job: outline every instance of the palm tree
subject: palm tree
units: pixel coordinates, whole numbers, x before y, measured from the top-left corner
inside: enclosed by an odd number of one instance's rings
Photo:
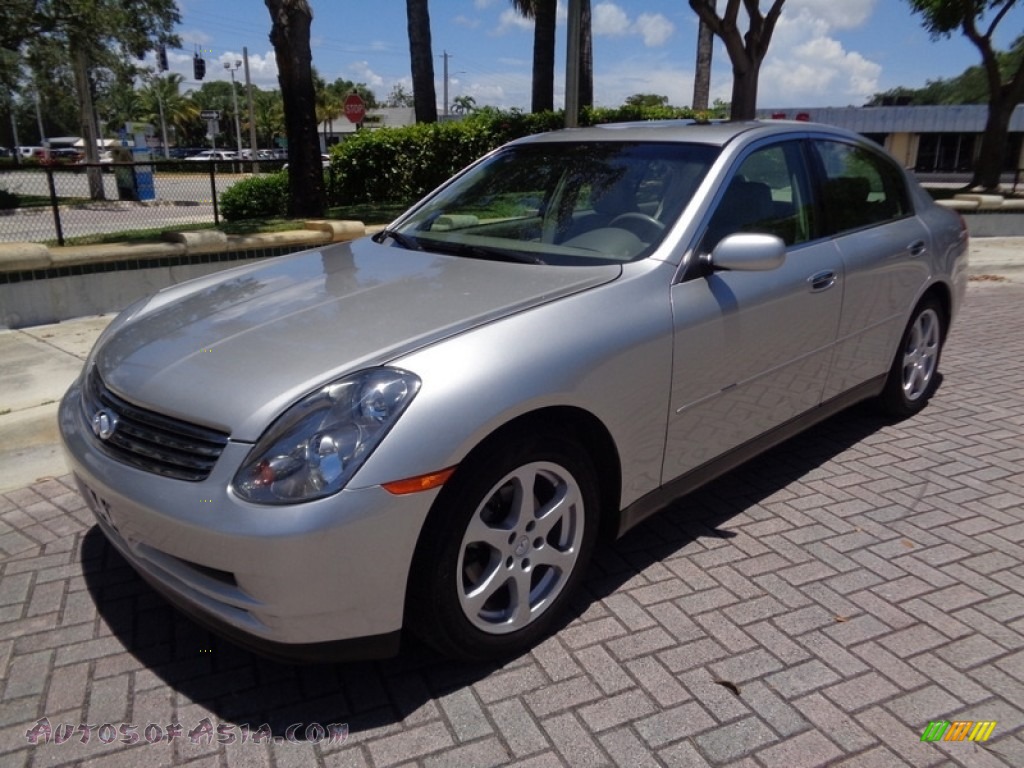
[[[416,122],[437,122],[437,110],[428,4],[428,0],[406,0],[407,10],[407,21],[410,51],[414,106]]]
[[[185,77],[175,72],[159,76],[154,76],[148,80],[147,84],[140,92],[141,104],[147,120],[159,125],[161,111],[165,123],[174,129],[176,136],[187,136],[190,127],[199,119],[200,108],[193,100],[182,95],[179,89]]]
[[[316,117],[318,125],[323,124],[323,144],[326,148],[329,131],[333,134],[333,121],[341,117],[344,112],[344,95],[338,93],[336,88],[331,87],[335,84],[328,84],[314,69],[314,88],[316,96]]]
[[[279,91],[261,91],[257,90],[254,94],[254,116],[259,146],[271,146],[276,135],[284,135],[285,131],[283,101]]]
[[[699,25],[693,98],[692,107],[695,111],[704,111],[708,109],[710,94],[710,85],[714,38],[713,32],[706,22],[701,17]],[[716,12],[717,0],[707,0],[712,10]]]
[[[513,9],[525,18],[533,18],[534,24],[533,60],[531,107],[532,112],[552,111],[554,107],[554,84],[556,37],[556,16],[557,0],[512,0]]]
[[[462,95],[454,98],[452,104],[453,111],[457,114],[467,114],[476,110],[476,103],[474,97],[467,95]]]
[[[592,107],[594,102],[593,89],[593,64],[591,0],[580,0],[581,10],[579,87],[578,105],[580,109]]]
[[[310,32],[313,14],[308,0],[265,0],[272,20],[270,39],[274,47],[284,105],[289,147],[289,214],[296,217],[322,217],[326,206],[323,169],[318,142],[312,70],[312,56],[310,44]]]

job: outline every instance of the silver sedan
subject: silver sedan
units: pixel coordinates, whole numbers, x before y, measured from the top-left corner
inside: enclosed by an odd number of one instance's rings
[[[868,398],[897,418],[915,414],[936,390],[941,347],[966,290],[967,233],[960,217],[940,207],[878,146],[847,132],[801,122],[688,124],[677,121],[596,127],[530,137],[501,148],[464,171],[373,238],[273,259],[168,288],[129,307],[107,328],[60,407],[60,424],[71,466],[105,536],[148,582],[192,616],[246,646],[276,657],[318,659],[392,655],[407,628],[451,656],[476,660],[518,654],[549,632],[578,586],[598,538],[618,536],[675,498],[841,409]]]

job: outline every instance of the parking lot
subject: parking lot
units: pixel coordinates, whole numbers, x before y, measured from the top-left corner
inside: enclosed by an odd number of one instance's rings
[[[921,415],[900,423],[887,422],[861,406],[826,422],[684,499],[599,553],[575,613],[561,630],[529,654],[500,666],[453,664],[410,641],[399,658],[382,662],[296,667],[261,660],[205,632],[166,605],[106,544],[67,474],[0,495],[0,766],[392,766],[645,766],[737,766],[767,768],[819,765],[880,766],[1022,766],[1024,758],[1024,283],[977,279],[943,356],[941,389]],[[987,741],[921,741],[933,721],[995,722]],[[332,591],[364,588],[359,584],[309,584],[330,602]]]

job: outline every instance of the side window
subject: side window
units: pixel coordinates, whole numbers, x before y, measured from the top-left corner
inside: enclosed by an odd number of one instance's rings
[[[740,232],[764,233],[779,236],[789,247],[811,239],[814,228],[814,209],[811,203],[806,172],[800,147],[797,142],[787,142],[758,149],[745,158],[733,176],[710,219],[700,250],[709,253],[720,240],[728,235]]]
[[[902,218],[910,213],[909,199],[903,176],[897,168],[885,158],[864,147],[833,141],[817,141],[815,146],[825,174],[823,197],[830,234],[857,229]]]

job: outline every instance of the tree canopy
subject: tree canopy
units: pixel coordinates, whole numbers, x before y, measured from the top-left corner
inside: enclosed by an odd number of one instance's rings
[[[1020,55],[1020,38],[1014,48],[1016,52],[1007,72],[994,46],[993,40],[996,30],[1007,15],[1018,4],[1018,0],[906,0],[914,13],[920,16],[923,25],[934,38],[947,37],[958,31],[974,44],[980,53],[988,94],[988,116],[971,186],[991,190],[998,189],[1009,135],[1009,122],[1015,106],[1024,100],[1024,55]]]

